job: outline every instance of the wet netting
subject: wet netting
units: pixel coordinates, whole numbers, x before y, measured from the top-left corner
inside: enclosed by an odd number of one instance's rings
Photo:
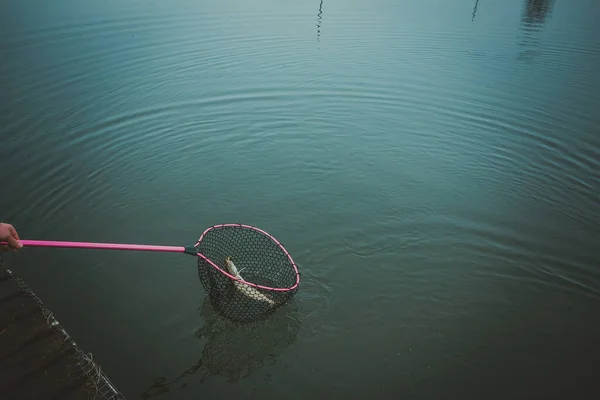
[[[7,398],[75,398],[101,400],[124,400],[125,398],[116,388],[94,360],[92,354],[84,352],[56,319],[53,314],[27,285],[11,270],[5,267],[0,253],[0,293],[5,297],[0,308],[0,320],[10,320],[8,324],[0,325],[0,347],[9,350],[9,355],[3,354],[2,361],[9,370],[3,372],[0,386]]]
[[[300,275],[296,265],[281,243],[267,233],[255,227],[238,224],[224,224],[211,227],[204,232],[196,245],[198,252],[198,272],[201,283],[206,291],[215,310],[222,315],[234,321],[249,322],[260,320],[272,313],[293,297],[298,290]]]

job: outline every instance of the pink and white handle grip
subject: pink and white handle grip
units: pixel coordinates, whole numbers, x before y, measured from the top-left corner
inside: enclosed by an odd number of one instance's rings
[[[62,241],[21,240],[20,240],[24,247],[39,247],[62,248],[102,249],[109,250],[149,251],[160,252],[166,252],[185,253],[193,255],[197,255],[196,247],[192,245],[188,246],[170,246],[148,245],[127,244],[105,243],[78,242]],[[0,245],[8,245],[8,242],[0,242]]]

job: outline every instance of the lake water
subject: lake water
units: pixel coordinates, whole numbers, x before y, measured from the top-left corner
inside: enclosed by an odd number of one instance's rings
[[[283,1],[267,0],[138,1],[7,0],[0,7],[0,218],[16,226],[22,239],[67,240],[172,245],[191,244],[209,225],[233,221],[256,225],[282,241],[302,269],[301,289],[293,300],[262,325],[238,326],[222,320],[210,309],[192,257],[174,254],[33,248],[5,256],[5,262],[27,282],[86,351],[90,352],[127,398],[184,399],[188,398],[303,399],[333,396],[422,399],[593,398],[600,396],[598,365],[600,343],[600,1],[530,0]]]

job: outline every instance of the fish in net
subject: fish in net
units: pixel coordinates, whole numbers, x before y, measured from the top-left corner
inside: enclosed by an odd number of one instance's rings
[[[241,322],[251,322],[270,314],[287,302],[298,291],[299,273],[290,255],[280,243],[267,233],[256,228],[242,225],[210,227],[197,242],[198,254],[198,275],[203,286],[210,297],[213,306],[217,312],[233,320]]]

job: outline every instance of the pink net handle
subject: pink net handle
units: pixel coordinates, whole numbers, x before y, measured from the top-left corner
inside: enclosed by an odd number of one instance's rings
[[[80,242],[68,241],[55,241],[33,240],[20,240],[24,247],[35,247],[58,248],[69,248],[92,249],[115,250],[147,251],[185,253],[187,248],[184,246],[172,246],[150,245],[131,244],[109,243]],[[0,242],[0,245],[8,245],[8,242]]]

